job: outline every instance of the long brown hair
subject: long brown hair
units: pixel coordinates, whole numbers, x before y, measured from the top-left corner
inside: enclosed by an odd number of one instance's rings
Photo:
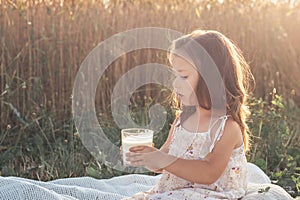
[[[249,140],[249,129],[246,123],[247,117],[250,113],[246,103],[248,94],[254,87],[254,78],[250,70],[250,68],[242,54],[241,50],[229,39],[222,34],[216,31],[209,31],[197,30],[189,34],[184,36],[174,41],[171,47],[171,52],[174,52],[178,49],[185,46],[185,53],[191,58],[193,63],[197,63],[195,59],[201,59],[199,55],[190,56],[189,54],[193,54],[190,46],[189,48],[187,44],[191,39],[201,45],[217,67],[221,76],[223,84],[224,84],[226,97],[224,97],[224,102],[226,102],[226,115],[230,115],[240,126],[243,136],[245,151],[249,150],[250,143]],[[212,108],[212,104],[209,91],[206,83],[199,72],[199,80],[196,92],[199,105],[203,108],[209,110]],[[188,117],[185,117],[196,110],[189,107],[187,108],[183,107],[180,116],[181,123]],[[169,55],[172,56],[172,53]],[[177,97],[176,100],[178,102]]]

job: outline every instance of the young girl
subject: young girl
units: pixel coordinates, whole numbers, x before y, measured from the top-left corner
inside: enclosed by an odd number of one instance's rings
[[[147,199],[151,200],[164,199],[176,199],[180,200],[187,199],[240,199],[245,195],[247,184],[247,170],[245,153],[248,149],[248,128],[245,121],[249,112],[246,105],[246,98],[250,83],[254,80],[246,62],[239,49],[224,35],[216,31],[205,31],[197,30],[173,42],[169,59],[177,78],[173,81],[174,91],[177,95],[177,99],[180,105],[181,113],[172,126],[168,138],[160,150],[153,147],[143,146],[132,147],[126,157],[132,166],[143,166],[154,172],[162,172],[162,176],[156,186],[149,191],[139,193],[128,199]],[[215,78],[206,72],[214,68],[218,70],[214,72]],[[202,48],[196,51],[195,43]]]

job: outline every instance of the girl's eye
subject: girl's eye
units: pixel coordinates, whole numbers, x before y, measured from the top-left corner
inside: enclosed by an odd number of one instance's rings
[[[184,79],[188,78],[188,76],[180,76],[180,78]]]

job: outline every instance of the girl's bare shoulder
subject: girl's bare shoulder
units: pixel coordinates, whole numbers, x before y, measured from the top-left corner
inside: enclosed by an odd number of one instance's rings
[[[225,137],[231,140],[231,141],[235,141],[235,146],[240,146],[243,142],[243,136],[241,128],[239,124],[231,117],[229,117],[226,122],[225,127],[223,133],[223,137]]]

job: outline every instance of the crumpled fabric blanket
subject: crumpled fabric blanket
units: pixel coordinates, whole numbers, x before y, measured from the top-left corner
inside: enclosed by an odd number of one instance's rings
[[[86,199],[89,200],[119,200],[126,197],[129,197],[141,191],[146,191],[153,187],[159,179],[160,175],[154,176],[150,176],[138,174],[134,174],[130,175],[127,175],[116,177],[109,179],[96,179],[88,177],[71,178],[59,179],[46,182],[38,181],[16,177],[0,177],[0,200],[13,199],[22,199],[64,200]],[[262,199],[271,200],[288,200],[293,199],[284,189],[276,185],[272,184],[270,180],[264,172],[256,166],[254,164],[248,163],[248,178],[249,184],[247,193],[243,200],[258,200]],[[270,187],[269,191],[260,193],[259,191],[268,187]]]
[[[260,168],[255,165],[251,163],[247,163],[248,171],[248,182],[247,193],[243,200],[286,200],[293,199],[284,189],[277,185],[273,184],[271,184],[271,182],[269,178]],[[258,191],[265,190],[269,187],[271,188],[266,192],[260,192]]]

